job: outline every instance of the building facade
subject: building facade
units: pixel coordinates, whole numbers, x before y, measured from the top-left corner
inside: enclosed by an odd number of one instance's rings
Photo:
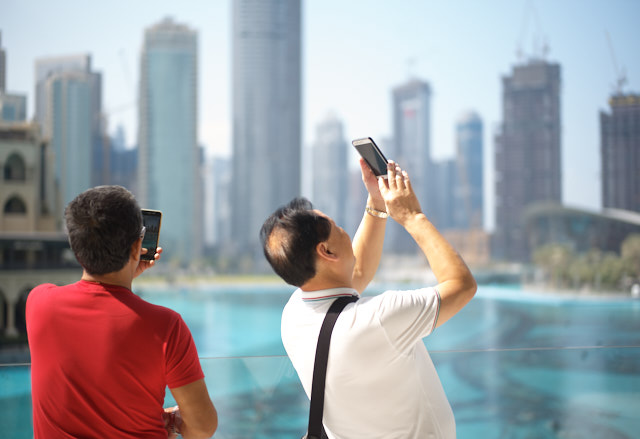
[[[35,118],[42,128],[43,137],[50,142],[55,159],[54,177],[60,192],[60,210],[78,194],[91,187],[104,183],[103,177],[106,173],[103,158],[103,124],[101,110],[101,88],[102,78],[100,73],[92,71],[90,54],[77,55],[37,59],[35,63],[36,86],[36,99]]]
[[[22,122],[26,121],[26,95],[8,93],[0,91],[0,121],[17,122]]]
[[[601,158],[602,192],[602,204],[604,208],[615,208],[640,212],[640,94],[631,94],[625,95],[619,94],[611,97],[609,101],[610,112],[600,112]]]
[[[49,77],[46,81],[47,98],[50,110],[45,125],[44,133],[51,145],[55,159],[54,176],[61,195],[59,209],[63,210],[65,206],[79,194],[93,186],[92,175],[92,164],[93,160],[91,122],[91,82],[86,74],[79,72],[66,72]]]
[[[258,236],[262,223],[277,207],[286,203],[301,193],[301,104],[302,100],[301,79],[301,0],[239,0],[233,2],[232,44],[233,70],[232,104],[233,108],[232,159],[233,178],[232,209],[232,233],[229,242],[230,251],[238,255],[249,255],[254,261],[263,261],[262,251],[259,245]]]
[[[138,173],[137,197],[141,207],[163,211],[160,245],[172,251],[164,256],[183,265],[187,264],[202,254],[202,209],[200,205],[202,189],[200,170],[200,154],[197,138],[198,108],[198,32],[167,18],[145,30],[141,60],[139,98]]]
[[[124,128],[122,125],[118,126],[114,135],[110,140],[111,144],[109,151],[109,184],[119,185],[125,187],[133,193],[137,193],[138,147],[131,148],[127,148]]]
[[[556,244],[565,246],[577,254],[585,254],[595,249],[604,252],[620,253],[621,245],[625,239],[634,234],[640,234],[640,213],[610,208],[604,208],[600,211],[592,211],[584,209],[563,206],[555,203],[543,202],[530,205],[525,211],[524,217],[525,233],[531,248],[536,249],[548,244]]]
[[[334,115],[330,115],[316,127],[316,139],[312,147],[312,165],[309,171],[313,177],[311,182],[312,188],[311,200],[315,207],[333,218],[336,223],[342,226],[346,221],[346,211],[348,192],[348,149],[349,145],[344,136],[343,123]]]
[[[484,181],[483,158],[483,123],[479,115],[474,112],[468,112],[461,116],[456,123],[456,156],[457,182],[455,198],[457,201],[453,216],[454,227],[458,229],[482,229],[484,214]]]
[[[0,122],[0,324],[0,333],[11,337],[25,332],[24,308],[28,292],[39,283],[52,282],[60,284],[71,282],[79,277],[81,271],[71,252],[66,235],[62,232],[58,220],[63,215],[55,210],[54,199],[55,185],[53,179],[53,157],[50,153],[48,143],[41,137],[39,126],[35,123],[14,123]]]
[[[433,174],[434,166],[431,155],[431,88],[427,82],[417,79],[413,79],[395,88],[392,92],[393,112],[393,146],[388,150],[383,150],[388,159],[393,159],[409,173],[414,188],[424,211],[433,212],[435,203],[435,188],[429,184],[429,176]],[[388,226],[386,247],[393,253],[414,253],[419,249],[406,231],[393,222]]]
[[[39,126],[34,123],[13,123],[9,124],[0,122],[0,166],[2,170],[2,184],[0,184],[0,205],[2,209],[0,216],[0,231],[20,233],[37,231],[46,232],[55,232],[61,229],[53,218],[62,213],[55,210],[55,184],[53,180],[53,157],[50,153],[50,145],[41,137]]]
[[[496,228],[492,250],[495,259],[524,262],[530,259],[530,251],[525,238],[523,218],[524,209],[532,203],[542,201],[561,202],[562,191],[561,172],[561,74],[560,65],[540,60],[533,60],[514,67],[512,73],[502,79],[502,103],[503,119],[500,131],[495,138],[495,158]]]
[[[0,94],[6,91],[6,52],[2,46],[2,35],[0,30]]]

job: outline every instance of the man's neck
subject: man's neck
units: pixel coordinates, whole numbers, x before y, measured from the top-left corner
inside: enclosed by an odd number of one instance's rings
[[[352,282],[346,280],[326,279],[316,278],[311,279],[300,287],[301,290],[306,292],[338,288],[353,288]]]
[[[90,274],[83,270],[82,280],[90,282],[94,282],[112,285],[120,286],[125,288],[131,290],[132,280],[131,275],[127,276],[124,269],[119,271],[115,272],[108,273],[101,275]]]

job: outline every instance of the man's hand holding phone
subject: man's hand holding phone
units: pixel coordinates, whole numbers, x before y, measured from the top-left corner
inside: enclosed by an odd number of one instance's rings
[[[378,179],[379,190],[383,198],[389,214],[396,221],[403,226],[406,226],[407,222],[414,218],[418,215],[422,214],[421,206],[412,188],[408,173],[400,168],[395,162],[389,160],[387,167],[388,179]]]
[[[366,162],[376,177],[382,176],[382,177],[386,178],[387,172],[387,160],[371,137],[362,138],[353,140],[352,144],[354,147]]]
[[[155,265],[155,262],[159,260],[161,256],[163,250],[161,247],[157,247],[155,251],[154,258],[151,260],[144,259],[141,257],[138,265],[134,274],[134,278],[138,276],[148,269]],[[148,253],[146,249],[142,248],[141,255]]]
[[[386,211],[385,203],[378,185],[378,179],[371,169],[363,158],[359,158],[359,162],[363,181],[369,195],[367,205],[379,211]]]

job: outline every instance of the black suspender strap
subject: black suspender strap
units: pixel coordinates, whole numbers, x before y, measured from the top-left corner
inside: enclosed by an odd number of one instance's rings
[[[320,331],[316,349],[310,404],[310,410],[307,439],[322,438],[321,434],[323,430],[322,424],[326,375],[326,373],[331,334],[339,315],[347,304],[358,300],[359,296],[352,296],[348,297],[340,297],[333,302],[325,317]]]

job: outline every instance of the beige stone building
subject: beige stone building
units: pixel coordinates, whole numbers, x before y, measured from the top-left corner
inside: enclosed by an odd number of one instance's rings
[[[56,210],[58,194],[53,175],[53,159],[47,141],[42,138],[37,123],[0,122],[0,335],[15,336],[25,332],[24,307],[29,291],[38,284],[47,282],[58,283],[73,282],[79,275],[79,269],[71,252],[62,225],[62,213]]]

